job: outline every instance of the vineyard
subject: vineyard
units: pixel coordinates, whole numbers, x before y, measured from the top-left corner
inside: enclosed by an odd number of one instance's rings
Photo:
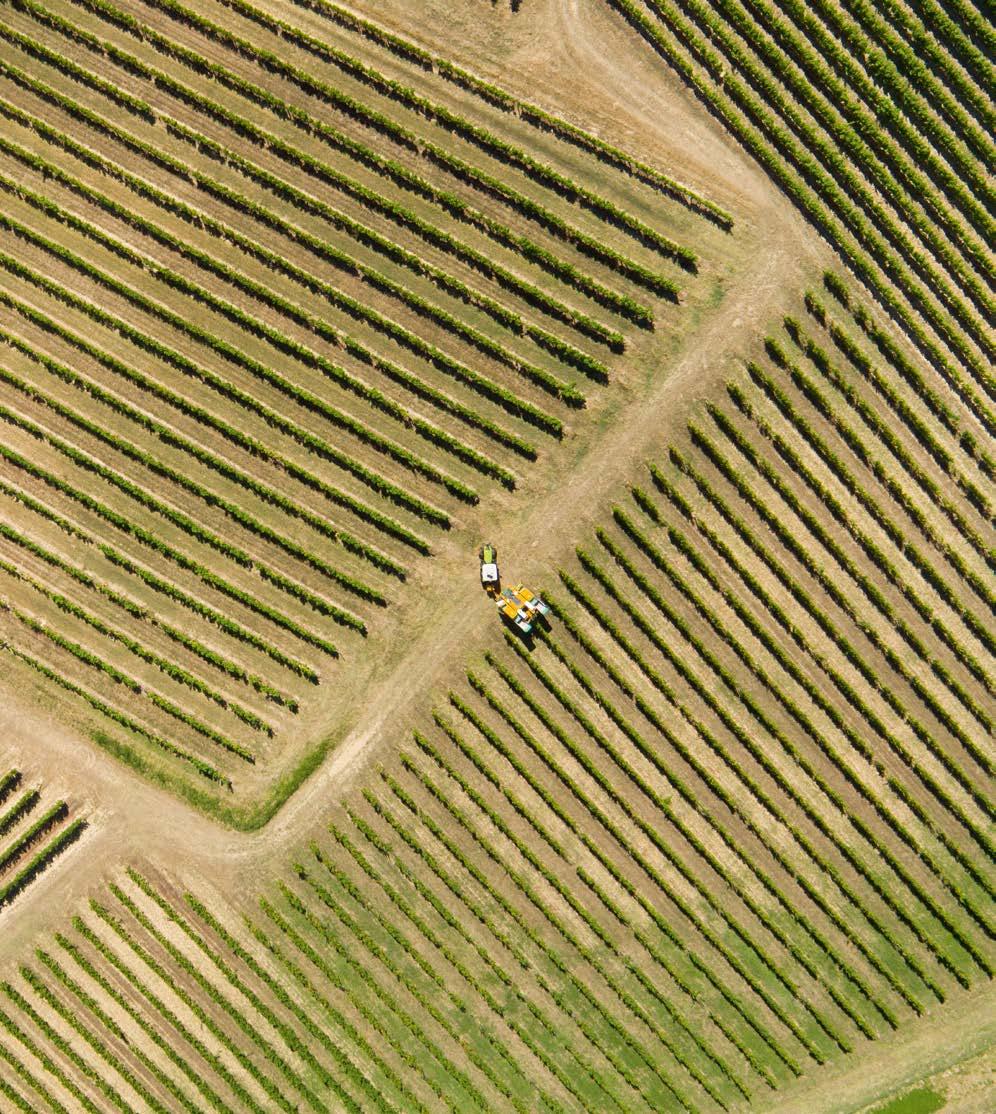
[[[449,104],[471,79],[455,69],[423,82],[434,61],[389,37],[375,41],[337,9],[324,7],[321,39],[245,2],[193,9],[163,0],[124,9],[99,0],[49,4],[12,0],[0,9],[0,184],[3,218],[0,418],[4,419],[0,559],[5,657],[32,684],[63,689],[67,708],[99,744],[200,806],[244,826],[260,823],[321,759],[336,679],[356,668],[423,563],[505,492],[517,490],[536,463],[580,435],[612,387],[621,356],[660,350],[696,293],[699,254],[670,233],[708,249],[728,237],[732,220],[715,206],[627,155],[480,82],[458,113]],[[521,117],[563,165],[536,157],[506,133]]]
[[[129,869],[3,987],[9,1085],[31,1109],[32,1093],[109,1109],[316,1110],[729,1110],[763,1106],[775,1091],[992,978],[993,950],[991,668],[988,508],[977,465],[930,406],[938,388],[886,345],[872,314],[830,273],[711,402],[706,402],[558,572],[553,627],[531,651],[510,634],[474,660],[393,756],[335,810],[332,820],[241,919],[223,901]]]
[[[994,430],[993,325],[993,185],[986,171],[996,159],[992,134],[996,113],[991,99],[993,35],[970,2],[955,4],[960,18],[954,19],[934,0],[879,5],[862,0],[779,0],[608,0],[732,132],[838,251],[928,362],[941,371],[947,387],[968,406],[990,437]]]
[[[12,904],[38,876],[51,867],[83,834],[87,826],[85,819],[72,813],[65,800],[50,802],[46,793],[36,785],[27,786],[21,770],[11,768],[0,777],[0,911]]]
[[[0,419],[0,679],[0,735],[0,957],[0,1109],[65,1113],[477,1112],[881,1112],[914,1084],[980,1058],[949,1110],[992,1110],[996,669],[992,297],[992,31],[976,4],[927,0],[530,0],[530,4],[378,0],[347,8],[328,0],[0,0]],[[528,639],[501,626],[477,579],[476,549],[486,537],[552,609]],[[35,779],[28,729],[47,731],[59,780]],[[78,779],[100,813],[57,798]]]

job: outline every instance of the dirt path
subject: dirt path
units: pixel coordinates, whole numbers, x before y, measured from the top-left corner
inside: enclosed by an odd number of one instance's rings
[[[884,1038],[862,1052],[859,1058],[849,1057],[807,1076],[799,1084],[787,1088],[765,1114],[855,1114],[907,1087],[943,1073],[952,1066],[989,1051],[989,1071],[993,1070],[992,1051],[996,1045],[996,994],[991,985],[986,985],[933,1011],[924,1019],[904,1027],[891,1038]],[[943,1109],[966,1114],[970,1107],[960,1104]],[[981,1111],[993,1107],[971,1105],[971,1109]],[[980,1092],[979,1097],[985,1105],[985,1095]]]
[[[61,908],[69,908],[125,860],[141,856],[178,875],[203,875],[234,897],[252,887],[320,822],[329,805],[425,711],[436,688],[459,676],[469,655],[501,638],[499,628],[477,582],[474,538],[483,530],[498,545],[509,575],[544,583],[647,457],[658,454],[669,429],[756,338],[760,327],[798,295],[803,281],[830,258],[826,248],[764,177],[669,76],[637,59],[625,27],[598,28],[605,12],[589,0],[563,0],[550,6],[549,50],[542,70],[534,70],[534,97],[546,103],[598,104],[596,116],[607,120],[614,110],[639,125],[653,160],[725,203],[740,197],[736,210],[750,214],[735,238],[745,259],[719,306],[652,383],[609,387],[604,410],[586,417],[582,434],[569,439],[529,475],[518,493],[489,498],[487,526],[477,518],[445,540],[439,555],[416,577],[429,594],[424,608],[394,624],[392,635],[403,647],[381,657],[378,668],[358,669],[334,698],[354,711],[340,721],[340,741],[329,757],[261,832],[246,834],[223,829],[169,794],[159,790],[28,703],[6,702],[0,710],[0,735],[15,752],[28,752],[37,768],[78,786],[96,820],[68,871],[57,871],[31,888],[1,921],[8,955],[60,910],[50,899],[57,892]],[[568,89],[557,83],[565,69],[579,76]]]
[[[634,150],[646,150],[647,139],[652,137],[663,156],[662,164],[670,175],[690,185],[718,203],[735,209],[741,220],[743,214],[759,215],[781,200],[764,171],[746,159],[743,152],[727,132],[704,111],[700,103],[687,92],[679,80],[608,5],[587,0],[562,0],[553,7],[550,35],[559,43],[566,73],[579,73],[611,92],[613,117],[601,130],[605,139]]]
[[[30,753],[36,767],[84,789],[82,795],[101,810],[68,879],[60,884],[59,895],[67,905],[120,864],[138,854],[181,874],[191,867],[234,894],[297,844],[366,766],[394,744],[410,721],[425,710],[432,688],[458,676],[469,655],[501,638],[491,607],[481,597],[473,550],[457,543],[433,561],[428,573],[439,584],[448,584],[444,605],[433,608],[431,624],[424,620],[410,634],[410,646],[388,673],[370,683],[355,723],[322,766],[259,833],[241,833],[225,829],[150,784],[49,717],[9,702],[0,713],[0,735]],[[669,426],[697,399],[716,368],[729,367],[727,354],[750,336],[771,311],[771,299],[782,286],[785,271],[795,271],[792,246],[761,252],[720,313],[692,339],[692,348],[649,396],[632,399],[565,481],[489,533],[516,573],[526,579],[546,580],[643,460],[659,452]],[[38,916],[50,911],[46,884],[30,889],[15,908],[14,935],[30,938]]]

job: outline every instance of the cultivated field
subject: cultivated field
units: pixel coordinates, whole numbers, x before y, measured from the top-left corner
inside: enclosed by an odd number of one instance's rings
[[[200,805],[247,825],[270,813],[320,758],[338,706],[327,693],[363,671],[364,642],[389,608],[426,590],[420,564],[502,491],[518,491],[536,461],[581,435],[622,360],[658,359],[702,299],[699,251],[717,251],[732,221],[721,210],[647,166],[506,97],[455,72],[423,80],[430,61],[329,12],[321,40],[247,4],[190,11],[168,2],[128,14],[105,2],[41,6],[19,0],[0,11],[3,223],[3,342],[5,644],[13,661],[68,691],[67,709],[98,742]]]
[[[86,1088],[86,1063],[116,1105],[196,1109],[205,1098],[220,1109],[538,1109],[728,1109],[767,1102],[773,1091],[991,978],[993,956],[988,692],[985,675],[987,595],[973,464],[931,415],[921,395],[905,385],[853,319],[869,320],[831,275],[715,399],[704,405],[559,572],[553,628],[531,651],[510,636],[479,656],[377,773],[335,810],[328,830],[300,849],[243,923],[216,898],[132,871],[89,905],[55,952],[47,946],[8,992],[22,1033],[41,1003],[77,1017],[68,993],[126,1024],[127,1043],[95,1044],[59,1085]],[[928,513],[909,515],[918,486],[939,492]],[[113,984],[80,983],[109,963],[118,973]],[[37,1079],[23,1046],[21,1079]]]
[[[370,0],[362,16],[324,0],[217,0],[190,10],[171,0],[9,0],[0,7],[0,185],[3,189],[0,579],[10,734],[38,723],[51,763],[82,783],[100,810],[66,864],[0,916],[0,1089],[11,1109],[69,1111],[853,1111],[986,1052],[993,1026],[994,543],[989,28],[972,5],[623,0],[455,6],[450,27],[416,21],[406,0]],[[11,845],[29,869],[74,826],[48,827],[15,758],[0,765],[0,904]],[[476,545],[496,539],[505,571],[542,589],[552,621],[526,641],[502,630],[476,582]],[[985,1067],[973,1066],[937,1091],[985,1110]],[[529,95],[537,40],[556,46]],[[724,127],[789,197],[772,192]],[[661,54],[715,117],[662,70]]]
[[[37,877],[54,864],[84,833],[88,823],[64,800],[52,800],[45,787],[28,781],[20,769],[12,768],[0,775],[0,908],[11,905]]]

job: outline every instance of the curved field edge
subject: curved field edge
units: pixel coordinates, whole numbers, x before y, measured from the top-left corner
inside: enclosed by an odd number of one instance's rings
[[[361,644],[395,605],[416,554],[452,549],[451,528],[472,529],[470,508],[527,483],[542,433],[588,445],[610,426],[615,377],[644,382],[677,351],[674,338],[640,335],[666,307],[646,290],[677,298],[677,284],[652,256],[696,271],[697,256],[614,203],[604,170],[641,183],[648,197],[691,211],[711,252],[722,245],[728,218],[696,195],[575,127],[432,59],[430,68],[509,119],[525,118],[588,158],[608,201],[483,128],[340,50],[242,4],[233,9],[265,35],[276,31],[370,91],[389,111],[372,109],[300,67],[263,52],[266,67],[381,134],[368,143],[323,124],[322,141],[389,183],[372,189],[299,145],[318,125],[314,115],[246,77],[248,41],[176,4],[151,5],[170,17],[161,30],[138,35],[142,20],[108,2],[68,4],[80,22],[28,0],[5,7],[4,114],[17,130],[3,154],[33,186],[3,178],[19,214],[6,217],[14,253],[3,258],[18,369],[6,375],[3,417],[23,444],[44,445],[47,468],[12,448],[6,456],[17,476],[2,492],[31,528],[4,534],[17,559],[2,566],[14,584],[8,643],[21,668],[63,686],[113,726],[87,727],[101,747],[224,822],[248,831],[265,823],[327,755],[342,731],[304,728],[318,743],[296,750],[286,770],[273,758],[299,721],[369,650]],[[208,168],[212,158],[307,216],[329,222],[350,246],[333,248],[271,208],[241,196],[211,170],[195,173],[196,205],[149,183],[150,166],[188,185],[181,144]],[[432,148],[437,166],[412,170],[379,154],[379,143],[417,147],[407,113],[413,111],[475,150],[485,167],[452,157],[449,138]],[[316,197],[314,182],[333,187],[451,257],[429,267],[406,245]],[[377,309],[309,274],[295,260],[305,250],[376,287]],[[180,106],[255,142],[236,155],[174,116]],[[227,206],[287,238],[275,252],[217,217],[206,204]],[[164,57],[220,82],[233,94],[224,104],[162,69]],[[452,333],[456,344],[425,341],[411,318],[384,311],[380,293]],[[600,240],[574,225],[559,197],[580,200],[611,232]],[[261,165],[259,150],[273,147],[288,166],[306,170],[308,193]],[[408,270],[405,282],[437,284],[431,299],[366,263],[371,251]],[[691,277],[686,295],[695,328],[718,300]],[[390,196],[395,187],[431,201],[440,227]],[[243,805],[223,791],[263,780],[272,767],[279,780]],[[238,97],[256,101],[276,118],[261,129],[231,105]],[[503,269],[473,244],[486,236],[522,259]],[[488,173],[488,159],[517,166],[523,185],[513,190]],[[444,172],[487,199],[473,204],[434,183]],[[286,487],[286,477],[330,501],[318,514],[298,508],[301,486]],[[731,280],[724,249],[702,263],[714,284]],[[326,324],[314,311],[323,298],[360,326]],[[158,111],[171,133],[163,146],[140,138]],[[230,50],[223,63],[203,61],[189,37]],[[100,551],[100,570],[81,563],[67,545]],[[254,276],[261,265],[298,286],[271,287]],[[428,62],[388,36],[381,44],[422,67]],[[610,368],[585,350],[593,338],[613,352]],[[191,400],[169,387],[178,371],[194,384]],[[540,441],[548,477],[561,447]],[[303,545],[282,535],[289,519],[310,539]],[[150,420],[141,409],[150,398],[171,421]],[[46,623],[59,611],[73,627],[54,634]],[[308,384],[273,370],[293,360]],[[25,558],[47,565],[41,580],[18,564]],[[179,762],[222,790],[172,771]],[[39,116],[38,100],[70,122]],[[201,231],[177,236],[166,219]],[[264,584],[239,572],[257,567]],[[96,532],[80,515],[103,519]],[[137,446],[152,433],[156,451]],[[193,498],[196,514],[175,509]],[[478,309],[493,319],[482,333]],[[256,425],[236,429],[244,412]],[[69,365],[83,356],[85,375]]]
[[[987,717],[970,664],[981,652],[970,619],[989,603],[970,586],[980,514],[966,493],[975,463],[930,409],[933,372],[891,376],[849,288],[830,273],[729,367],[726,382],[698,403],[625,485],[616,487],[544,588],[555,615],[531,646],[495,634],[448,673],[430,701],[418,686],[414,730],[386,727],[386,745],[308,835],[277,854],[260,832],[270,877],[234,902],[211,881],[230,848],[175,877],[155,866],[111,870],[53,946],[43,940],[3,987],[12,1053],[34,1079],[20,1031],[42,1001],[69,1021],[77,1002],[103,1010],[107,1000],[70,965],[112,963],[134,988],[127,1030],[156,1033],[151,1082],[100,1028],[62,1084],[80,1086],[99,1060],[112,1068],[104,1083],[116,1095],[182,1093],[210,1094],[237,1085],[191,1044],[187,1010],[253,1075],[241,1105],[266,1109],[287,1085],[309,1106],[523,1109],[531,1096],[560,1109],[773,1109],[799,1095],[817,1110],[851,1061],[901,1060],[922,1030],[992,1007],[990,796],[993,762],[972,727]],[[944,498],[920,519],[906,496],[923,483],[941,484]],[[933,673],[913,675],[898,646],[920,641]],[[946,603],[937,595],[954,569],[964,569]],[[877,524],[876,510],[893,507],[892,537]],[[961,525],[941,534],[942,515]]]

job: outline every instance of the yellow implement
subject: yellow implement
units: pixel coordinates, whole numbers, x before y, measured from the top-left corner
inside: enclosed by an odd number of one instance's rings
[[[522,633],[526,635],[531,634],[533,627],[533,620],[531,615],[511,589],[505,589],[495,596],[497,608],[503,619]]]
[[[546,619],[550,612],[550,607],[537,595],[524,585],[520,584],[513,587],[511,591],[531,617],[539,616]]]
[[[521,634],[528,635],[532,633],[535,622],[539,619],[546,621],[551,609],[537,594],[523,584],[519,584],[511,588],[502,588],[498,566],[497,548],[491,543],[485,543],[478,551],[481,585],[494,601],[502,619]]]

